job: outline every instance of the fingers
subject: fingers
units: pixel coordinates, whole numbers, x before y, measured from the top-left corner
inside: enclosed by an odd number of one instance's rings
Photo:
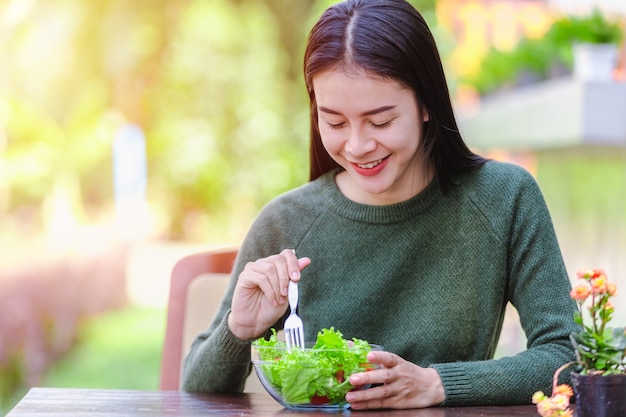
[[[367,360],[371,363],[381,365],[390,368],[395,366],[399,363],[405,361],[401,357],[393,353],[385,351],[370,351],[367,356]]]
[[[355,386],[374,385],[374,387],[364,390],[358,390],[350,392],[346,395],[346,398],[354,409],[373,408],[379,408],[383,407],[385,402],[392,394],[390,390],[392,388],[391,384],[397,379],[397,372],[395,368],[400,363],[405,361],[400,357],[390,352],[378,351],[368,352],[367,359],[369,363],[380,365],[376,369],[351,375],[349,379],[350,383]]]
[[[400,357],[390,352],[379,351],[368,352],[367,359],[369,363],[379,365],[380,367],[376,369],[351,375],[349,379],[351,384],[355,386],[363,385],[388,383],[391,378],[391,369],[396,366],[401,359]]]
[[[260,259],[247,265],[245,269],[251,273],[247,276],[252,282],[252,286],[258,286],[267,298],[270,303],[275,306],[285,304],[288,292],[288,285],[290,280],[297,282],[301,278],[300,271],[305,268],[311,263],[310,259],[305,257],[298,259],[292,249],[285,249],[281,253]]]
[[[420,408],[441,404],[445,399],[445,392],[438,373],[434,368],[422,368],[390,352],[377,351],[368,353],[368,362],[380,365],[378,369],[351,375],[349,380],[352,385],[374,385],[373,388],[351,391],[345,397],[353,409],[380,408]]]
[[[286,297],[288,294],[288,288],[289,280],[296,282],[300,280],[301,276],[300,272],[312,262],[309,258],[305,257],[298,259],[296,255],[295,250],[291,249],[285,249],[279,254],[285,257],[287,264],[288,278],[280,281],[281,295]]]
[[[295,250],[291,249],[285,249],[279,254],[285,258],[287,262],[286,268],[288,272],[288,277],[287,282],[284,282],[285,291],[284,295],[287,295],[287,288],[289,280],[290,279],[296,282],[300,279],[300,270],[298,259],[295,254]]]
[[[300,271],[304,270],[305,268],[311,264],[311,262],[310,258],[306,257],[305,257],[298,259],[298,267]]]
[[[311,263],[310,259],[305,257],[298,259],[292,250],[286,249],[281,252],[246,264],[238,279],[233,295],[228,323],[233,334],[242,340],[248,340],[261,334],[273,323],[285,313],[287,300],[289,280],[300,281],[300,271],[305,268]]]
[[[286,299],[287,292],[286,290],[289,280],[289,273],[287,261],[283,255],[285,252],[258,260],[250,264],[250,270],[255,273],[254,277],[257,285],[262,290],[268,301],[274,305],[284,304]],[[292,253],[291,257],[295,257]]]

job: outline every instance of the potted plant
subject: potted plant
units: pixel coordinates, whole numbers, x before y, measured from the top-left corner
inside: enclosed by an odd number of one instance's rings
[[[613,79],[612,72],[617,64],[618,47],[624,36],[624,30],[620,24],[605,17],[598,8],[591,13],[583,16],[568,15],[557,18],[543,36],[538,38],[523,37],[513,50],[503,51],[492,46],[482,61],[480,71],[466,77],[462,81],[476,89],[482,95],[487,95],[495,92],[572,74],[579,80],[609,81]],[[600,57],[596,57],[596,51]]]
[[[562,366],[555,372],[552,396],[548,397],[540,391],[534,394],[533,399],[539,413],[542,417],[573,416],[572,411],[569,405],[570,396],[575,395],[577,417],[626,417],[626,331],[624,327],[613,328],[608,326],[614,312],[614,307],[611,301],[616,292],[616,284],[609,281],[605,272],[601,269],[580,270],[577,275],[581,282],[572,289],[570,296],[578,303],[578,310],[573,318],[581,327],[581,331],[570,335],[576,354],[576,361]],[[576,369],[571,373],[573,389],[565,384],[557,385],[559,373],[571,365],[576,365]]]
[[[623,37],[623,30],[617,22],[611,21],[604,16],[600,10],[596,8],[591,14],[583,16],[571,16],[559,19],[553,25],[553,36],[559,39],[568,39],[572,42],[573,72],[576,78],[587,81],[611,81],[617,60],[618,52],[618,45]]]

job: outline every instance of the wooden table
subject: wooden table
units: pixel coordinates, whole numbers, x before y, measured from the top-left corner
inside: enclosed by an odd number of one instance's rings
[[[449,407],[409,410],[387,410],[328,412],[315,412],[293,411],[285,409],[268,396],[263,394],[193,394],[175,391],[152,391],[96,389],[32,388],[18,404],[5,417],[70,416],[96,416],[100,417],[119,416],[139,417],[160,416],[192,417],[199,416],[239,417],[250,416],[279,416],[283,417],[330,416],[344,414],[353,417],[361,416],[374,417],[400,416],[427,417],[476,417],[480,416],[507,417],[537,417],[536,407],[532,405],[523,406]]]

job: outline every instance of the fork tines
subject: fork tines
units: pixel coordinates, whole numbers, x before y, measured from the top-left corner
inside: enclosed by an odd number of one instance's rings
[[[303,322],[296,312],[298,301],[298,290],[297,283],[290,280],[288,290],[288,299],[290,307],[290,314],[285,321],[284,325],[285,339],[288,348],[296,347],[304,349],[305,345],[304,341]]]

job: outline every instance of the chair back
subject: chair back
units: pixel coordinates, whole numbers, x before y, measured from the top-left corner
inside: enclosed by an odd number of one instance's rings
[[[178,390],[180,386],[180,380],[183,360],[196,336],[207,328],[217,311],[227,287],[230,275],[237,253],[237,249],[226,249],[217,251],[206,251],[185,256],[177,262],[172,270],[168,303],[166,328],[162,356],[159,389],[164,390]],[[245,385],[244,392],[266,392],[261,385],[256,374],[252,372]]]

